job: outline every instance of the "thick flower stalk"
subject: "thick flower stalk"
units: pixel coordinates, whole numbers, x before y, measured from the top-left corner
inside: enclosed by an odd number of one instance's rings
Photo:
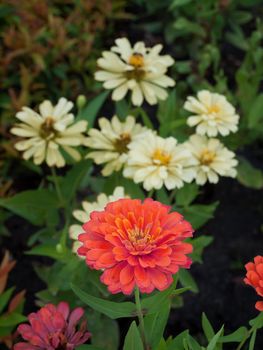
[[[257,294],[261,297],[263,297],[263,256],[257,256],[254,258],[254,262],[250,262],[245,265],[245,267],[247,271],[246,276],[244,280],[245,283],[251,286],[256,290]],[[255,305],[256,309],[263,312],[263,299],[262,301],[258,301]]]
[[[81,160],[81,155],[74,147],[82,145],[85,139],[84,132],[86,132],[88,123],[85,121],[79,121],[74,124],[74,115],[70,111],[73,107],[73,103],[61,97],[55,107],[47,100],[40,104],[38,113],[27,107],[23,107],[22,111],[18,112],[15,116],[23,123],[18,123],[11,129],[11,133],[27,140],[18,141],[15,145],[16,149],[23,152],[23,158],[26,160],[33,158],[33,162],[37,165],[41,164],[45,161],[49,167],[61,167],[65,166],[65,160],[61,152],[62,149],[71,156],[76,161]]]
[[[238,163],[235,157],[235,153],[227,149],[218,139],[212,138],[210,139],[205,136],[196,135],[192,135],[189,139],[184,145],[191,153],[195,161],[194,171],[196,172],[195,178],[197,185],[203,185],[207,182],[214,183],[218,183],[219,179],[219,176],[230,177],[236,177],[237,173],[236,167]]]
[[[238,129],[237,124],[238,126],[239,117],[236,113],[235,109],[227,100],[225,96],[217,93],[212,93],[206,90],[203,90],[197,93],[197,98],[190,96],[187,99],[184,105],[184,109],[193,113],[187,120],[187,124],[192,127],[196,125],[196,133],[202,135],[207,135],[210,137],[218,136],[216,135],[220,134],[224,136],[228,135],[231,132],[236,132]]]
[[[140,139],[133,142],[128,146],[129,150],[128,159],[124,169],[123,174],[125,177],[130,178],[136,183],[143,183],[143,187],[148,191],[155,189],[160,189],[163,185],[169,190],[182,187],[185,182],[191,182],[196,174],[192,167],[197,163],[187,148],[183,145],[178,145],[176,139],[172,137],[163,138],[150,131],[143,135]]]
[[[105,176],[109,176],[115,171],[119,171],[127,161],[128,153],[128,145],[133,141],[138,139],[147,129],[141,125],[135,122],[135,118],[128,115],[124,122],[120,121],[117,116],[114,116],[111,121],[105,118],[100,118],[98,122],[99,124],[100,130],[93,128],[89,130],[88,135],[85,145],[95,150],[87,154],[87,158],[93,159],[96,164],[106,164],[101,173]]]
[[[102,212],[93,212],[89,221],[83,225],[84,233],[79,235],[79,240],[82,244],[77,253],[85,257],[87,265],[96,270],[103,270],[101,281],[108,286],[109,292],[114,293],[121,292],[128,295],[132,293],[136,286],[142,293],[150,293],[155,289],[162,291],[169,287],[173,280],[172,275],[178,272],[179,268],[189,268],[192,260],[186,255],[192,252],[192,245],[184,242],[185,238],[191,237],[193,231],[191,226],[178,212],[170,212],[170,207],[148,198],[144,201],[128,199],[121,199],[115,202],[109,203]]]
[[[78,346],[85,343],[89,339],[91,335],[87,330],[86,320],[83,320],[78,327],[78,325],[84,314],[84,310],[81,307],[75,308],[71,313],[67,302],[60,302],[57,307],[51,304],[48,304],[35,313],[31,313],[28,318],[30,324],[22,324],[18,327],[18,331],[22,337],[27,342],[22,342],[18,343],[14,346],[14,350],[73,350]]]
[[[95,74],[95,79],[103,82],[104,88],[113,90],[112,97],[113,100],[122,100],[130,89],[131,93],[131,99],[133,104],[139,106],[142,104],[144,99],[151,105],[155,104],[160,100],[165,100],[168,94],[165,88],[175,86],[175,81],[166,75],[168,67],[172,65],[174,61],[170,55],[159,55],[163,45],[157,45],[152,48],[145,47],[144,42],[138,42],[132,47],[127,38],[120,38],[115,40],[116,46],[112,47],[110,51],[104,51],[101,58],[97,61],[99,69]]]
[[[98,195],[95,202],[91,202],[83,201],[82,206],[83,210],[74,210],[73,213],[74,218],[83,224],[90,220],[90,214],[94,211],[103,211],[106,205],[107,204],[122,198],[130,198],[125,193],[123,187],[119,186],[114,189],[112,195],[107,196],[104,192]],[[73,252],[76,253],[81,244],[78,240],[78,235],[83,231],[81,225],[77,224],[72,224],[69,229],[70,238],[74,240],[73,248]]]

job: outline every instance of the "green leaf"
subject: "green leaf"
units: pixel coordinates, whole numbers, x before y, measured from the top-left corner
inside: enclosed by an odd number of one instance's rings
[[[132,180],[124,178],[121,178],[118,184],[119,185],[124,187],[125,189],[125,193],[129,195],[133,198],[140,199],[144,199],[145,197],[144,193],[140,186],[140,185],[134,183]]]
[[[21,192],[12,197],[6,199],[2,198],[0,200],[0,206],[5,208],[22,217],[32,223],[32,224],[42,226],[47,221],[51,213],[58,210],[58,203],[57,198],[55,194],[46,189],[39,189],[37,190],[32,190]]]
[[[188,18],[182,17],[178,17],[180,18],[177,18],[173,25],[173,28],[179,31],[181,31],[185,33],[193,33],[193,34],[198,36],[205,37],[205,31],[202,27],[202,26],[195,22],[187,19]]]
[[[10,298],[14,290],[14,287],[10,288],[0,295],[0,315],[4,309],[7,305]]]
[[[181,188],[176,191],[176,205],[182,206],[184,207],[190,205],[192,202],[197,196],[199,192],[199,188],[197,184],[193,183],[191,184],[186,184]]]
[[[187,337],[184,345],[188,344],[186,345],[188,345],[184,348],[188,350],[188,346],[192,350],[202,350],[201,346],[198,343],[190,334],[188,337],[188,339]]]
[[[191,255],[192,258],[194,262],[197,262],[202,263],[202,256],[204,248],[205,248],[211,244],[214,239],[212,236],[207,236],[203,235],[196,238],[191,239],[190,243],[193,245],[193,252]]]
[[[117,321],[109,318],[97,312],[93,312],[93,320],[91,312],[89,314],[89,329],[92,335],[91,339],[92,345],[105,350],[115,350],[119,348],[119,329]]]
[[[203,205],[199,204],[193,205],[183,208],[176,208],[185,218],[186,220],[190,222],[194,229],[197,229],[204,225],[208,220],[214,217],[214,213],[219,203],[220,202],[215,202],[209,205]]]
[[[203,330],[208,342],[210,342],[213,337],[214,337],[215,333],[212,326],[204,312],[202,314],[202,326]]]
[[[124,341],[124,345],[123,350],[142,350],[144,349],[143,344],[141,339],[140,334],[135,321],[133,321],[129,329]]]
[[[259,169],[254,168],[245,158],[241,157],[239,159],[239,163],[237,169],[238,173],[237,178],[240,183],[247,187],[253,188],[256,189],[262,189],[263,187],[263,172]]]
[[[220,338],[222,333],[223,333],[224,327],[223,325],[220,330],[215,334],[208,345],[207,350],[215,350],[217,344],[219,339]]]
[[[76,196],[76,193],[79,186],[81,182],[85,175],[89,172],[91,164],[92,164],[91,160],[83,160],[83,161],[76,163],[67,173],[63,178],[61,182],[61,189],[63,197],[64,198],[68,201],[69,201]]]
[[[258,329],[263,327],[263,312],[261,312],[257,317],[249,321],[249,323],[253,328],[254,329]]]
[[[153,349],[158,345],[161,340],[163,336],[164,330],[169,316],[170,308],[170,304],[169,300],[166,300],[166,303],[162,305],[159,312],[153,314],[147,315],[144,319],[146,336],[147,342],[151,347]]]
[[[87,120],[88,122],[88,126],[89,128],[93,126],[95,120],[101,108],[109,94],[109,91],[104,91],[104,92],[95,97],[94,99],[89,102],[87,106],[80,110],[80,111],[76,119],[77,121],[82,120]]]
[[[69,251],[63,252],[59,252],[57,249],[55,244],[43,244],[39,245],[26,252],[27,255],[33,255],[46,256],[54,259],[57,260],[67,261],[70,255],[71,255]]]
[[[241,327],[237,329],[237,330],[230,334],[225,336],[220,337],[219,342],[221,343],[236,342],[240,342],[245,338],[247,337],[248,333],[248,331],[246,327]]]
[[[149,314],[159,312],[160,308],[164,307],[163,306],[166,302],[169,297],[173,294],[175,294],[176,290],[175,290],[177,282],[177,278],[176,278],[169,288],[161,292],[156,292],[156,294],[152,296],[148,297],[142,299],[141,303],[143,311],[145,314]]]
[[[170,6],[170,9],[175,9],[177,7],[185,5],[193,1],[191,0],[173,0]]]
[[[162,338],[160,342],[156,348],[156,349],[153,350],[168,350],[167,345],[164,338]]]
[[[134,115],[131,113],[129,113],[129,107],[125,99],[115,102],[115,113],[121,120],[125,120],[128,115]]]
[[[170,200],[167,192],[164,188],[164,187],[159,190],[156,190],[156,199],[160,202],[164,204],[170,205]]]
[[[192,292],[197,293],[198,293],[199,290],[197,285],[195,281],[191,275],[190,272],[185,269],[180,269],[178,274],[179,276],[179,280],[180,282],[184,287],[188,287]]]
[[[4,327],[15,326],[22,322],[27,321],[27,318],[23,316],[22,315],[15,312],[12,313],[7,315],[0,316],[0,327]]]
[[[123,302],[119,303],[105,300],[100,298],[95,297],[87,293],[86,293],[75,285],[72,284],[71,286],[74,293],[85,303],[95,310],[99,311],[100,312],[113,319],[115,319],[123,317],[131,317],[136,315],[136,308],[134,303],[130,302]]]
[[[260,127],[263,119],[263,94],[259,94],[254,101],[250,109],[248,116],[248,124],[249,128],[253,128]]]
[[[185,330],[177,336],[170,342],[169,343],[167,350],[184,350],[184,340],[185,342],[189,335],[189,331],[187,330]]]

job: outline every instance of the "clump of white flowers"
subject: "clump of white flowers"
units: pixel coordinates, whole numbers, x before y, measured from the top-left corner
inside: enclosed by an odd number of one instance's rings
[[[122,198],[130,198],[125,193],[124,187],[119,186],[115,188],[112,194],[108,196],[104,193],[99,194],[94,202],[90,202],[84,201],[82,203],[82,210],[74,210],[72,214],[73,214],[74,218],[82,224],[86,223],[90,218],[90,214],[94,211],[102,211],[108,203],[118,200]],[[76,253],[78,248],[82,245],[78,240],[78,235],[83,232],[82,226],[79,224],[74,224],[69,227],[69,231],[70,237],[74,241],[73,246],[73,252]]]
[[[23,107],[21,111],[16,114],[16,117],[22,122],[15,125],[11,130],[12,133],[27,140],[21,140],[14,145],[16,149],[23,152],[23,158],[26,160],[33,158],[33,162],[38,165],[45,161],[49,167],[55,166],[62,167],[65,165],[65,160],[60,150],[63,150],[71,156],[74,160],[78,161],[82,158],[80,154],[74,147],[79,146],[84,144],[85,137],[84,133],[86,132],[88,124],[86,121],[79,121],[74,123],[74,115],[70,111],[73,107],[73,103],[61,97],[54,107],[51,102],[47,100],[40,104],[38,113],[27,107]]]
[[[128,147],[130,151],[128,155],[128,159],[123,172],[124,176],[133,179],[135,183],[143,183],[143,187],[148,191],[152,189],[160,189],[163,185],[169,190],[182,187],[185,182],[191,182],[195,175],[194,166],[196,162],[187,148],[183,145],[177,145],[177,141],[174,137],[163,138],[150,131],[149,131],[139,139],[131,143]]]
[[[212,93],[206,90],[202,90],[197,93],[197,98],[191,96],[187,98],[187,100],[184,105],[184,109],[193,113],[187,120],[187,124],[192,127],[196,125],[196,133],[202,135],[207,135],[210,137],[218,136],[216,135],[220,134],[224,136],[228,135],[231,132],[235,132],[238,130],[237,125],[239,120],[239,116],[236,113],[235,109],[227,100],[225,96],[217,93]]]
[[[205,136],[197,135],[192,135],[189,139],[185,144],[185,146],[191,153],[194,159],[196,164],[194,168],[196,172],[195,178],[197,185],[203,185],[207,182],[213,183],[217,183],[219,180],[219,176],[231,177],[235,177],[237,174],[236,167],[238,163],[235,157],[235,153],[227,149],[218,139],[212,138],[210,139]]]
[[[111,175],[115,171],[119,171],[127,161],[128,153],[128,145],[147,130],[143,126],[135,122],[134,117],[130,116],[127,117],[124,122],[120,121],[117,116],[114,116],[111,121],[105,118],[100,118],[98,122],[99,124],[100,130],[93,128],[89,130],[88,134],[89,136],[84,144],[95,150],[87,155],[87,158],[93,159],[96,164],[106,164],[101,172],[105,176]]]
[[[127,38],[120,38],[115,40],[116,46],[111,47],[111,51],[104,51],[102,54],[103,57],[98,59],[97,63],[100,69],[95,74],[95,79],[103,82],[104,88],[113,90],[112,99],[117,101],[123,99],[129,90],[131,91],[131,100],[134,105],[138,106],[142,105],[144,98],[149,104],[154,105],[160,100],[165,100],[168,95],[165,88],[175,86],[175,81],[166,75],[167,69],[175,62],[170,55],[159,55],[163,45],[156,45],[151,48],[146,47],[143,42],[137,42],[133,47]]]

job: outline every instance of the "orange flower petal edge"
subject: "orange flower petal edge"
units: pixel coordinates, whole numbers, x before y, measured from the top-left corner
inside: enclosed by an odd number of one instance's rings
[[[128,295],[132,293],[136,285],[144,293],[150,293],[155,289],[162,291],[169,287],[173,280],[172,275],[177,273],[180,268],[189,268],[192,260],[186,255],[192,252],[192,245],[183,241],[192,236],[193,230],[190,224],[178,212],[170,212],[170,207],[149,198],[143,202],[137,199],[122,199],[109,203],[102,212],[93,211],[88,222],[83,225],[84,232],[77,237],[82,244],[78,250],[78,254],[85,257],[87,266],[97,270],[104,270],[100,280],[108,286],[108,290],[112,293],[121,292]]]
[[[259,296],[263,297],[263,256],[256,256],[254,259],[254,263],[250,262],[245,265],[245,267],[247,271],[246,276],[244,280],[245,283],[253,287],[256,291]],[[260,311],[263,311],[263,301],[258,301],[255,305],[256,309]]]

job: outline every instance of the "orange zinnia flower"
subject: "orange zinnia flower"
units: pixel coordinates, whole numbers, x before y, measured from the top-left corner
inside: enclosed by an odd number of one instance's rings
[[[263,297],[263,256],[256,256],[254,259],[254,263],[250,262],[245,265],[245,267],[247,271],[246,277],[244,280],[245,283],[252,286],[256,291],[259,296]],[[263,311],[263,301],[258,301],[255,305],[256,309],[260,311]]]
[[[170,207],[148,198],[144,201],[128,199],[121,199],[114,202],[109,203],[102,212],[93,212],[90,217],[90,221],[83,225],[84,233],[79,235],[79,240],[83,245],[78,249],[78,254],[85,256],[87,265],[97,270],[104,270],[100,280],[106,284],[111,293],[123,292],[125,294],[131,294],[136,285],[144,293],[151,293],[154,289],[165,290],[173,281],[172,275],[178,272],[179,268],[189,268],[191,264],[191,259],[185,255],[192,252],[192,245],[182,241],[187,237],[191,237],[193,231],[191,225],[177,212],[169,213]]]

